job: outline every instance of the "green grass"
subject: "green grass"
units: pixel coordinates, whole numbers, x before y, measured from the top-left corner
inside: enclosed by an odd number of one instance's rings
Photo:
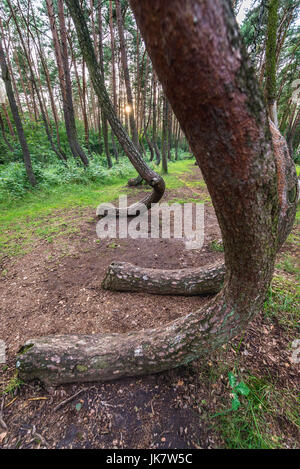
[[[34,218],[41,214],[46,216],[55,210],[75,207],[79,206],[84,207],[96,207],[101,203],[113,200],[118,196],[121,190],[128,183],[128,176],[116,180],[113,184],[108,182],[102,183],[79,184],[81,183],[54,186],[52,189],[38,189],[27,193],[23,198],[11,200],[8,202],[0,204],[0,223],[14,221],[17,219],[23,219],[27,217]],[[185,186],[176,175],[190,171],[190,167],[194,163],[190,160],[186,160],[170,163],[170,173],[164,176],[168,188],[172,189]],[[133,169],[129,177],[134,177],[136,173]],[[156,171],[159,168],[155,167]]]
[[[208,415],[208,420],[211,429],[217,437],[221,438],[222,444],[226,449],[274,449],[287,448],[286,444],[292,447],[297,447],[297,436],[300,430],[299,397],[294,389],[277,381],[276,376],[258,376],[256,372],[245,367],[244,359],[240,353],[240,348],[244,338],[244,334],[242,334],[235,347],[233,343],[228,343],[218,358],[204,371],[201,379],[206,381],[209,389],[219,388],[225,377],[227,384],[226,389],[216,401],[215,412]],[[289,255],[285,255],[277,267],[282,270],[282,275],[275,275],[264,304],[265,323],[272,322],[283,329],[290,345],[290,353],[292,354],[292,344],[299,331],[300,291],[299,282],[294,280],[298,272],[296,265],[296,259]],[[234,358],[226,358],[227,350],[234,349]],[[287,439],[292,441],[287,443]]]
[[[288,236],[287,241],[287,242],[293,244],[298,247],[300,247],[300,234],[296,233],[292,233]]]
[[[290,255],[285,255],[282,262],[277,264],[276,267],[282,270],[287,273],[292,274],[296,276],[297,281],[300,281],[300,273],[299,260]]]
[[[181,160],[170,162],[168,164],[169,171],[167,176],[178,175],[180,175],[184,173],[190,173],[192,172],[194,167],[195,167],[195,160],[196,159],[192,158],[191,159]]]
[[[167,189],[177,189],[187,186],[186,182],[179,177],[185,173],[192,173],[194,166],[194,159],[189,160],[181,160],[174,162],[168,162],[168,173],[163,175],[162,175],[165,181]],[[161,173],[160,169],[154,165],[154,168],[156,171]]]
[[[224,252],[224,250],[223,243],[218,241],[215,241],[215,240],[211,242],[210,247],[213,251],[220,252]]]
[[[12,396],[17,394],[21,388],[24,383],[23,382],[18,376],[18,374],[16,371],[15,373],[11,378],[4,389],[2,393],[3,395],[8,394]]]
[[[257,371],[247,367],[245,360],[239,351],[244,338],[242,333],[240,339],[236,341],[237,347],[230,343],[223,346],[223,350],[206,365],[199,366],[199,382],[205,382],[205,389],[204,400],[197,402],[203,419],[207,424],[218,442],[220,448],[233,449],[275,449],[285,448],[287,437],[291,439],[291,446],[297,446],[297,435],[300,429],[299,408],[299,398],[297,390],[284,385],[272,374],[265,374],[259,375]],[[213,405],[206,406],[212,395],[216,396]],[[232,348],[235,352],[233,357],[231,352]]]
[[[84,185],[72,184],[64,186],[58,186],[46,191],[41,190],[37,192],[29,193],[23,198],[14,202],[10,202],[7,206],[1,205],[0,218],[1,231],[0,236],[0,255],[21,255],[26,253],[30,248],[33,237],[42,238],[51,243],[55,237],[77,231],[74,225],[76,218],[75,214],[73,219],[68,219],[67,211],[75,208],[80,207],[79,211],[87,207],[91,207],[95,209],[99,204],[116,199],[122,190],[128,179],[124,179],[110,186],[105,186],[101,188],[96,184]],[[67,213],[60,213],[55,216],[54,215],[58,210],[63,211]]]
[[[57,238],[77,231],[76,221],[87,207],[94,209],[100,204],[115,201],[121,193],[132,193],[132,189],[127,188],[128,176],[126,173],[126,177],[113,178],[113,183],[101,182],[68,183],[45,188],[41,187],[28,192],[21,198],[10,199],[0,204],[0,258],[6,255],[10,256],[23,255],[30,251],[32,246],[32,240],[36,238],[45,239],[46,242],[51,243]],[[190,160],[184,160],[170,163],[170,173],[165,176],[166,186],[170,189],[176,189],[184,186],[184,183],[177,177],[184,172],[190,172],[194,162]],[[130,177],[137,175],[133,168]],[[69,212],[76,209],[76,214]]]
[[[300,222],[300,204],[299,202],[297,206],[296,217],[296,221],[297,223]]]
[[[204,180],[192,180],[194,181],[188,180],[184,180],[184,183],[187,187],[192,188],[196,187],[199,188],[206,188],[206,184]]]
[[[278,321],[279,324],[288,330],[296,331],[299,330],[300,292],[299,283],[298,284],[292,281],[276,275],[273,280],[272,285],[269,289],[266,300],[264,304],[264,312],[267,318]]]
[[[243,389],[248,391],[239,396],[240,404],[237,408],[223,408],[219,413],[212,417],[214,430],[218,431],[225,443],[226,449],[275,449],[284,447],[282,444],[285,434],[284,428],[288,428],[288,431],[299,431],[300,422],[299,419],[299,404],[296,397],[287,389],[277,388],[270,378],[264,377],[258,377],[250,374],[240,382],[244,385]],[[229,387],[230,398],[232,399],[232,387]]]
[[[298,203],[296,215],[296,221],[299,222],[300,222],[300,203]],[[296,168],[297,176],[300,177],[300,165],[296,164]]]
[[[203,200],[195,198],[175,198],[168,201],[169,206],[170,205],[175,204],[182,204],[180,205],[187,203],[204,203]]]

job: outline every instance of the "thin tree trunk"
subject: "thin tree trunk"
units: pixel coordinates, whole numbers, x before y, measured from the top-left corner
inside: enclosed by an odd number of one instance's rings
[[[175,136],[176,134],[175,141],[175,159],[177,162],[178,158],[178,150],[180,135],[180,126],[178,121],[176,119],[176,131]]]
[[[14,120],[20,144],[22,149],[25,166],[27,175],[31,185],[35,186],[37,182],[34,174],[32,166],[31,159],[28,147],[21,120],[15,98],[11,81],[9,74],[8,68],[6,63],[4,51],[2,46],[2,42],[0,39],[0,61],[2,74],[2,78],[4,82],[11,110]]]
[[[279,0],[269,0],[268,26],[267,31],[266,58],[266,87],[268,107],[269,111],[269,115],[276,127],[278,127],[277,104],[277,94],[276,67],[277,63],[276,58],[277,34],[278,22],[278,16]]]
[[[117,96],[116,83],[116,79],[115,56],[115,46],[114,29],[113,16],[112,1],[110,0],[109,5],[109,17],[110,35],[111,43],[112,65],[112,81],[113,101],[114,109],[116,113],[118,113]],[[117,148],[113,133],[111,131],[111,136],[112,144],[115,156],[117,162],[119,159],[119,157]],[[101,29],[101,39],[102,37],[102,20],[99,20],[99,31]],[[101,44],[102,56],[101,61],[103,69],[103,49]],[[99,5],[99,9],[101,8]],[[104,76],[104,69],[103,74]],[[102,43],[102,38],[101,41]]]
[[[10,118],[5,104],[3,102],[2,106],[3,112],[8,125],[9,131],[11,136],[14,137],[15,135],[15,134]]]
[[[157,143],[157,80],[155,71],[153,71],[153,144],[156,154],[156,161],[157,165],[159,165],[161,160],[161,156]]]
[[[29,68],[30,80],[32,84],[33,90],[35,90],[38,100],[42,117],[44,124],[45,129],[48,140],[52,149],[61,160],[65,160],[64,155],[60,153],[58,149],[56,148],[52,138],[51,132],[47,118],[42,99],[39,88],[37,84],[32,62],[29,51],[27,48],[15,14],[15,12],[11,3],[10,0],[6,0],[10,9],[15,25],[18,32],[19,36],[27,63]]]
[[[6,56],[7,65],[9,73],[12,83],[15,97],[16,101],[19,111],[20,114],[23,115],[23,111],[19,95],[18,87],[17,87],[12,69],[10,60],[9,56],[9,52],[7,44],[5,38],[2,21],[0,15],[0,27],[4,49]],[[8,26],[9,28],[9,23]]]
[[[165,95],[163,97],[163,111],[162,132],[162,169],[163,173],[167,173],[168,171],[168,112],[169,104],[168,106],[168,101]]]
[[[17,65],[18,70],[20,79],[21,85],[25,99],[26,105],[28,111],[29,117],[32,120],[34,120],[34,117],[32,113],[31,107],[29,103],[27,92],[24,82],[23,77],[22,71],[20,65],[18,54],[17,50],[16,52],[15,50],[14,58],[15,62]]]
[[[69,119],[71,135],[72,145],[85,166],[88,166],[88,158],[79,144],[77,134],[74,111],[72,97],[72,88],[70,74],[68,55],[66,26],[65,22],[64,7],[63,0],[58,0],[58,11],[60,30],[61,44],[62,56],[63,68],[65,80],[66,88],[66,101],[67,111],[69,115]]]
[[[136,122],[137,132],[139,136],[140,130],[140,90],[141,86],[140,77],[140,56],[139,58],[140,52],[140,40],[139,31],[137,27],[137,34],[136,45],[137,49],[136,62],[136,78],[137,82],[136,89]]]
[[[60,25],[62,36],[62,43],[60,43],[56,26],[53,4],[52,0],[46,0],[47,8],[53,39],[55,53],[57,62],[60,84],[63,101],[63,108],[67,135],[70,148],[75,159],[79,157],[86,167],[88,164],[88,160],[78,142],[72,97],[72,91],[68,59],[68,53],[66,39],[66,30],[62,0],[58,0],[59,10]]]
[[[8,139],[7,139],[5,126],[4,121],[2,117],[1,110],[0,111],[0,126],[2,133],[3,138],[8,148],[12,153],[14,150]]]
[[[168,160],[172,160],[171,150],[172,148],[172,118],[173,118],[171,106],[169,104],[168,109],[169,107],[168,112]]]
[[[31,34],[33,40],[34,40],[38,54],[40,58],[44,72],[46,80],[51,106],[53,116],[55,124],[56,132],[56,137],[58,149],[60,154],[66,162],[67,158],[64,152],[61,147],[60,137],[59,132],[59,120],[56,106],[52,87],[51,80],[46,58],[45,57],[41,43],[39,31],[37,27],[36,21],[32,5],[30,0],[30,5],[35,28],[36,29],[37,45],[35,41],[35,37]]]
[[[110,36],[111,40],[112,68],[112,83],[113,99],[113,103],[116,114],[117,112],[117,100],[116,83],[116,79],[115,58],[115,45],[114,32],[113,13],[112,0],[110,0],[109,5],[109,16]],[[102,36],[102,22],[101,24],[101,38]],[[103,51],[102,53],[102,65],[103,63]],[[99,24],[99,29],[100,27],[100,22]]]
[[[109,147],[108,130],[107,116],[106,115],[104,109],[101,110],[102,129],[104,144],[105,152],[108,166],[110,169],[113,165],[112,160],[110,153]],[[102,17],[101,2],[99,2],[98,11],[98,19],[99,41],[99,46],[98,48],[100,69],[104,79],[104,66],[103,43],[103,38]],[[97,53],[96,56],[97,58]]]
[[[125,45],[125,38],[124,34],[123,21],[121,11],[121,7],[120,0],[115,0],[117,20],[119,34],[121,54],[124,75],[125,85],[126,85],[127,103],[130,109],[129,116],[129,120],[132,137],[133,142],[139,150],[139,145],[138,134],[134,114],[134,106],[131,86],[128,65],[127,55]]]

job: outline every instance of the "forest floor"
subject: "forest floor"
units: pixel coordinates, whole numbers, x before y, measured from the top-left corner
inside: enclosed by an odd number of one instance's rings
[[[140,266],[170,269],[203,265],[223,258],[221,235],[211,201],[198,167],[191,161],[174,164],[172,174],[166,178],[168,189],[163,201],[170,203],[203,202],[205,206],[205,241],[202,250],[186,250],[183,241],[174,239],[122,240],[98,240],[96,233],[96,198],[94,203],[63,205],[36,213],[30,210],[18,216],[5,214],[3,220],[2,249],[0,261],[0,338],[7,344],[7,364],[0,367],[0,448],[286,448],[299,448],[299,405],[296,398],[299,375],[299,345],[295,342],[299,335],[299,291],[300,225],[299,214],[293,231],[278,257],[274,279],[263,309],[241,336],[232,341],[205,361],[196,361],[187,366],[152,376],[100,384],[68,385],[45,389],[38,383],[21,383],[15,371],[16,354],[25,341],[36,336],[55,334],[95,334],[105,332],[125,332],[167,323],[205,303],[210,297],[178,297],[112,292],[101,289],[101,282],[108,266],[115,260],[127,261]],[[138,200],[146,191],[145,187],[130,189],[120,185],[110,191],[112,202],[121,190],[132,201]],[[235,385],[242,382],[247,393],[237,395]],[[108,202],[110,188],[106,186],[104,200]]]

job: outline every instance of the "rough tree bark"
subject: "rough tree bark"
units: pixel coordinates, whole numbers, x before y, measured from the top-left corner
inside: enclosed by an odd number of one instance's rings
[[[172,270],[147,269],[138,267],[129,263],[113,262],[107,271],[102,286],[105,290],[143,292],[162,295],[178,295],[189,296],[209,294],[219,292],[223,283],[226,271],[225,264],[221,263],[203,268],[195,268],[181,269],[176,271]],[[283,174],[278,173],[278,183],[282,204],[285,208],[281,213],[281,218],[287,209],[287,197],[294,201],[296,188],[290,191],[290,193],[286,196],[283,189],[285,177],[290,177],[288,166],[285,161],[287,157],[290,159],[287,142],[270,120],[270,129],[274,151],[281,167],[287,172],[287,176]],[[280,246],[284,241],[284,232],[278,238]],[[300,186],[298,182],[298,196],[296,195],[297,203],[299,199]],[[287,223],[282,220],[281,223]],[[285,229],[291,229],[291,224],[290,227]]]
[[[168,2],[161,0],[130,0],[154,67],[168,99],[186,135],[207,184],[221,228],[225,253],[226,273],[222,290],[205,306],[162,327],[123,334],[102,334],[90,336],[61,336],[32,339],[28,341],[19,356],[17,364],[22,379],[38,378],[47,383],[57,384],[62,382],[105,380],[157,372],[183,365],[199,357],[206,356],[241,332],[262,306],[273,274],[276,253],[291,229],[296,211],[297,181],[295,169],[284,140],[272,124],[273,144],[261,94],[248,60],[236,23],[230,0],[175,0]],[[78,1],[66,0],[69,5]]]

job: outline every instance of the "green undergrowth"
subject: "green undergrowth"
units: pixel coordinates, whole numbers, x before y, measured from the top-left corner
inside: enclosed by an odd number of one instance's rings
[[[222,441],[221,446],[227,449],[273,449],[298,448],[300,429],[299,396],[296,387],[290,381],[283,384],[273,371],[271,365],[269,372],[265,370],[261,372],[247,358],[247,344],[244,340],[245,336],[245,331],[240,337],[223,346],[223,350],[213,362],[209,362],[201,373],[201,381],[205,381],[209,393],[219,389],[214,407],[214,412],[206,413],[206,418],[213,434]],[[295,341],[299,338],[300,300],[299,263],[296,254],[280,254],[276,268],[276,274],[268,291],[263,308],[263,322],[267,327],[274,326],[276,331],[281,330],[280,335],[288,340],[286,347],[291,357],[295,348]],[[288,363],[281,363],[285,370],[292,365]],[[203,409],[203,402],[198,404]]]
[[[126,166],[126,168],[112,169],[110,179],[107,175],[102,181],[78,180],[74,183],[67,180],[65,184],[41,185],[35,189],[27,192],[21,197],[9,197],[4,201],[0,202],[0,259],[4,256],[24,255],[31,250],[33,239],[43,239],[48,243],[52,243],[55,238],[73,233],[79,230],[78,222],[87,208],[95,209],[100,203],[112,202],[116,200],[120,194],[131,194],[133,190],[127,187],[128,178],[137,176],[134,169]],[[192,160],[182,160],[169,163],[169,173],[165,177],[167,189],[177,189],[184,185],[177,175],[191,171],[194,164]],[[155,170],[159,171],[158,167],[152,166]],[[150,189],[145,186],[146,191]]]
[[[227,449],[279,449],[287,447],[284,443],[286,432],[297,433],[300,425],[297,398],[290,389],[281,387],[270,377],[260,377],[250,373],[243,373],[243,377],[239,377],[240,370],[236,369],[228,374],[228,389],[227,402],[223,404],[223,409],[212,418],[214,429],[221,435]]]
[[[264,306],[264,314],[269,320],[277,322],[280,325],[286,330],[296,334],[300,330],[299,326],[300,312],[300,291],[299,282],[295,279],[288,279],[283,276],[278,275],[274,277],[271,287],[269,289]]]

